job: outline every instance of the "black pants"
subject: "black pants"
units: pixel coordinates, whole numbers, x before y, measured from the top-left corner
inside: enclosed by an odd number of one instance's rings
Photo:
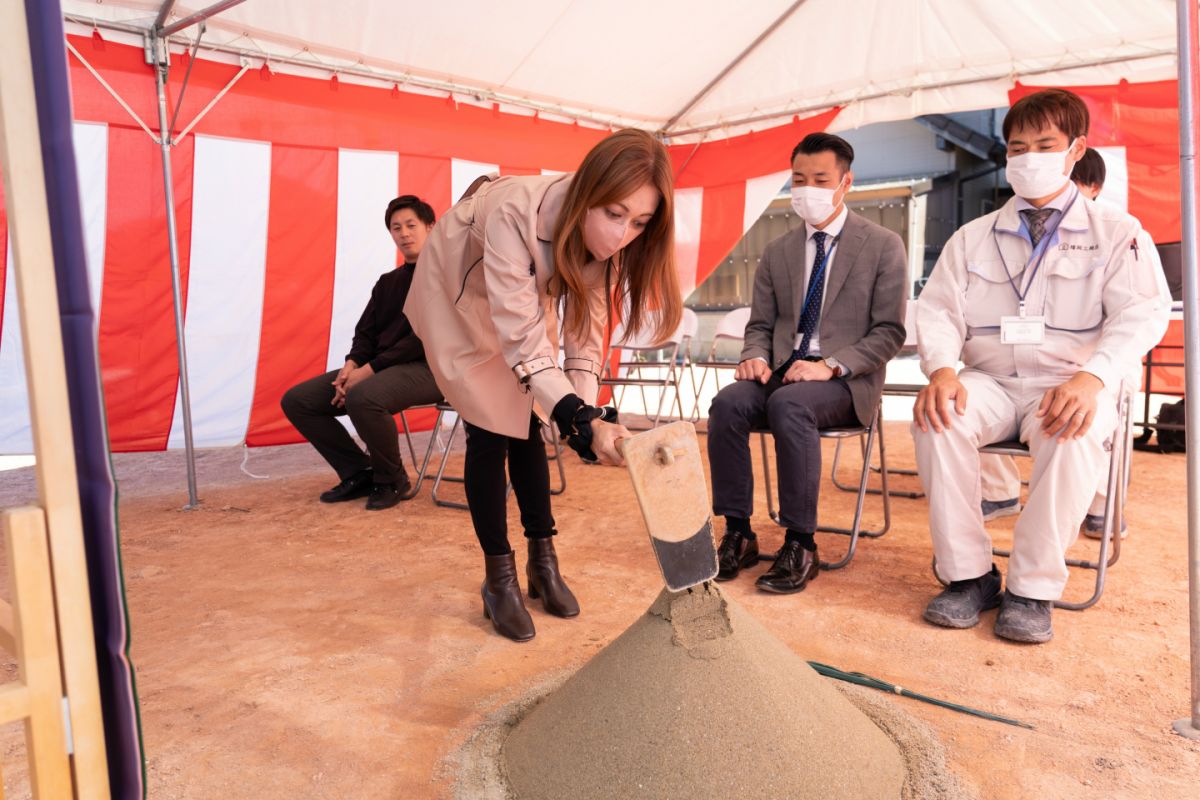
[[[507,531],[505,458],[527,538],[537,538],[553,535],[555,522],[551,513],[549,467],[539,421],[534,415],[530,423],[529,436],[525,439],[516,439],[497,434],[463,421],[467,436],[464,475],[467,500],[475,531],[484,552],[489,555],[503,555],[511,552]]]
[[[288,419],[344,480],[369,467],[373,469],[375,482],[396,484],[404,469],[401,459],[397,426],[393,415],[409,407],[441,401],[441,393],[426,362],[416,361],[389,367],[354,386],[347,395],[344,407],[336,407],[331,404],[335,394],[332,384],[338,373],[332,371],[296,385],[284,394],[280,404]],[[335,418],[347,413],[369,452],[369,457]]]
[[[775,444],[781,522],[789,529],[812,533],[816,527],[821,468],[820,428],[858,425],[849,388],[844,380],[806,381],[784,385],[776,375],[764,385],[754,381],[737,381],[721,390],[713,401],[708,422],[708,451],[712,481],[714,514],[746,518],[753,514],[753,472],[749,438],[752,428],[769,427]]]

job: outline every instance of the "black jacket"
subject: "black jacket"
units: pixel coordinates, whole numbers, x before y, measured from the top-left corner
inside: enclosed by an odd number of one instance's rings
[[[424,359],[423,347],[402,310],[411,285],[415,264],[406,264],[381,276],[373,288],[370,299],[356,326],[351,351],[346,357],[361,366],[369,363],[375,373],[395,365]]]

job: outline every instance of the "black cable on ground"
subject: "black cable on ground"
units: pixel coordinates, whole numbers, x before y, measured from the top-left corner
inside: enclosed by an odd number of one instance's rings
[[[904,688],[858,672],[846,672],[837,668],[814,661],[807,661],[809,665],[821,675],[850,683],[896,694],[918,700],[952,710],[989,720],[1033,730],[1035,726],[1027,723],[920,694]]]

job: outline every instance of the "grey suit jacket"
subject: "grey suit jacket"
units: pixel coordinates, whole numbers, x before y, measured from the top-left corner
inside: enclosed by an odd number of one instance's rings
[[[819,324],[820,355],[834,358],[850,371],[849,385],[857,418],[864,425],[869,424],[879,402],[884,381],[885,364],[898,353],[905,339],[904,319],[907,296],[907,267],[903,243],[898,235],[849,211],[830,269]],[[807,224],[769,243],[755,277],[751,316],[746,328],[741,360],[762,356],[775,370],[792,354],[805,290],[806,242],[809,233]]]

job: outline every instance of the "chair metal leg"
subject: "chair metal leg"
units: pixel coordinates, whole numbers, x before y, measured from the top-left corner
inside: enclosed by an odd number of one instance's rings
[[[767,501],[769,517],[777,524],[781,524],[779,514],[774,507],[773,484],[769,463],[768,453],[766,439],[766,433],[759,432],[759,436],[762,459],[764,478],[764,485]]]
[[[842,568],[851,561],[855,553],[859,537],[877,538],[886,534],[891,527],[890,495],[888,491],[885,442],[881,434],[879,440],[882,487],[883,523],[879,529],[863,530],[862,521],[871,464],[870,456],[874,449],[876,434],[880,433],[878,413],[876,419],[860,438],[863,442],[864,454],[860,475],[858,494],[852,526],[848,528],[818,525],[815,532],[845,535],[850,536],[850,542],[846,553],[842,559],[832,562],[821,561],[821,569],[832,570]],[[778,525],[782,525],[780,514],[775,508],[774,497],[765,432],[759,432],[766,496],[769,516]],[[759,560],[770,560],[774,558],[774,554],[764,554]]]
[[[548,424],[547,428],[550,434],[553,445],[554,451],[552,456],[548,456],[549,459],[555,461],[560,481],[560,485],[558,489],[551,488],[549,493],[553,496],[561,495],[566,489],[567,483],[563,461],[563,447],[555,424],[552,419]]]
[[[694,402],[693,417],[694,421],[698,422],[700,418],[700,409],[699,405],[704,385],[705,385],[708,375],[712,368],[706,366],[701,368],[701,374],[699,383],[696,382],[694,372],[692,378],[694,394]]]
[[[417,495],[426,476],[445,411],[439,410],[433,427],[430,434],[430,438],[424,456],[418,469],[416,479],[409,491],[401,495],[401,500],[409,500]],[[405,416],[402,412],[401,417],[402,425],[414,466],[418,465],[410,430]]]
[[[856,486],[842,484],[838,477],[838,468],[840,460],[843,439],[838,439],[831,468],[831,480],[836,488],[845,492],[857,492]],[[921,491],[915,491],[892,489],[889,496],[911,499],[920,499],[925,497],[925,493]],[[890,474],[914,477],[920,476],[916,470],[906,469],[890,469]],[[868,487],[867,494],[878,495],[881,490]],[[871,472],[878,474],[882,473],[881,467],[871,465]]]
[[[834,562],[821,562],[821,569],[832,570],[842,568],[851,561],[855,553],[859,537],[877,538],[886,534],[890,528],[891,521],[889,496],[887,492],[886,475],[886,456],[883,439],[879,438],[881,464],[885,467],[883,478],[884,482],[881,497],[883,503],[884,519],[882,526],[876,530],[862,530],[863,510],[867,493],[867,484],[870,473],[870,458],[879,428],[879,416],[877,411],[875,420],[867,431],[864,457],[860,475],[859,488],[854,518],[850,529],[817,525],[817,532],[832,533],[849,536],[850,540],[847,552],[841,560]]]
[[[469,510],[469,506],[465,503],[456,501],[445,500],[438,498],[438,491],[443,481],[459,483],[465,483],[465,478],[457,476],[446,476],[445,472],[449,456],[455,436],[462,422],[461,415],[455,419],[443,450],[441,459],[432,490],[431,494],[435,505],[465,510]]]

